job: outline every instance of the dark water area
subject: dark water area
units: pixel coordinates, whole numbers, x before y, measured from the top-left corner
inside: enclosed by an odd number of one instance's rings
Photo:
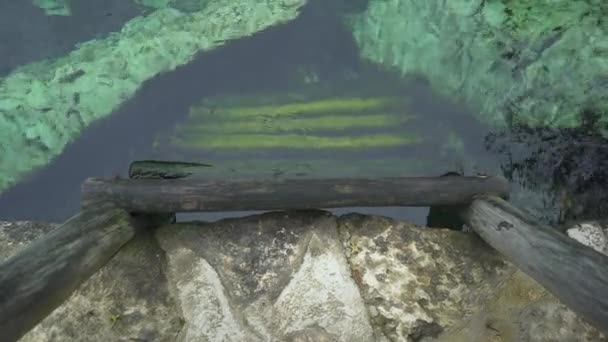
[[[49,58],[61,57],[71,51],[79,43],[104,36],[109,32],[118,31],[129,20],[141,14],[142,9],[137,7],[134,1],[108,0],[106,1],[71,1],[72,16],[47,16],[42,9],[38,8],[30,1],[0,1],[0,77],[7,74],[18,66]]]
[[[445,140],[447,131],[457,132],[462,141],[465,154],[442,160],[427,169],[426,176],[438,176],[451,170],[471,175],[478,173],[501,174],[511,177],[516,187],[530,179],[559,178],[556,174],[541,174],[539,170],[554,170],[557,160],[545,159],[546,167],[528,158],[542,143],[533,139],[539,135],[530,134],[517,145],[512,135],[492,132],[474,120],[471,109],[436,95],[424,79],[412,79],[404,82],[360,60],[350,32],[346,31],[332,10],[308,6],[293,22],[270,28],[251,37],[242,39],[201,55],[193,62],[146,82],[135,95],[110,116],[91,125],[53,161],[46,167],[31,174],[17,185],[0,194],[0,219],[62,222],[79,211],[80,185],[87,177],[103,177],[126,176],[130,162],[150,158],[175,159],[171,154],[160,155],[152,148],[155,138],[186,117],[191,106],[203,99],[217,96],[296,91],[301,86],[302,72],[318,76],[319,87],[340,84],[363,83],[381,83],[393,93],[401,93],[412,99],[411,108],[421,120],[416,129],[438,140]],[[5,56],[0,62],[0,76],[20,65],[45,58],[61,56],[73,48],[74,44],[117,30],[128,20],[141,12],[129,1],[88,2],[75,1],[72,17],[47,17],[27,1],[0,5],[0,55]],[[333,211],[338,214],[354,211],[405,219],[421,225],[426,224],[427,208],[345,208]],[[586,159],[589,177],[580,179],[585,185],[576,184],[581,189],[597,183],[600,176],[598,160],[608,160],[603,141],[596,139],[594,152],[569,150],[570,155],[594,155]],[[180,215],[182,219],[216,220],[224,217],[241,216],[251,212]],[[416,159],[435,158],[434,152],[419,146],[410,152]],[[582,139],[575,133],[561,140],[560,146],[568,146]],[[33,20],[28,24],[19,22],[8,13],[22,13]],[[222,152],[208,154],[209,162],[222,158]],[[563,170],[562,183],[568,183],[571,171]],[[386,149],[383,154],[400,154],[399,150]],[[564,167],[577,162],[562,160]],[[315,156],[304,154],[296,158],[311,158]]]

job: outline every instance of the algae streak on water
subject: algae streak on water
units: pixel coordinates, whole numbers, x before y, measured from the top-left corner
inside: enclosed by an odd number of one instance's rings
[[[404,100],[396,98],[354,98],[337,98],[325,99],[314,101],[298,102],[274,105],[246,106],[233,106],[225,108],[216,108],[204,106],[194,107],[190,113],[190,117],[208,117],[210,113],[224,117],[241,117],[265,115],[268,116],[280,116],[300,114],[311,114],[333,112],[347,112],[351,113],[389,107],[392,105],[403,105]]]
[[[183,132],[187,134],[193,134],[206,132],[214,134],[219,132],[230,133],[295,132],[308,131],[312,130],[321,131],[344,130],[358,128],[376,128],[389,127],[403,124],[413,118],[411,116],[383,114],[371,114],[369,115],[326,115],[308,118],[295,117],[282,117],[270,118],[266,116],[255,117],[242,120],[221,120],[210,122],[180,124],[176,127],[176,131]]]
[[[250,149],[273,148],[302,149],[347,148],[368,148],[385,147],[409,145],[420,141],[416,138],[406,137],[398,135],[393,135],[383,134],[373,135],[338,137],[330,137],[292,134],[284,135],[258,134],[219,134],[215,135],[208,135],[197,137],[174,138],[171,143],[178,147],[201,149]]]
[[[196,161],[214,165],[202,171],[203,177],[213,179],[246,178],[282,178],[371,177],[417,175],[428,173],[429,167],[422,156],[425,150],[420,147],[434,141],[423,139],[423,133],[414,126],[419,123],[415,115],[411,114],[406,99],[398,97],[382,97],[344,94],[340,97],[312,96],[304,91],[299,100],[294,101],[294,94],[271,94],[267,96],[229,97],[206,99],[205,103],[191,108],[190,115],[170,132],[157,138],[155,145],[156,157],[162,159],[169,155],[172,160]]]
[[[406,125],[412,118],[403,107],[404,100],[397,98],[359,98],[346,97],[319,99],[307,102],[295,102],[280,104],[247,106],[240,104],[223,107],[209,105],[193,107],[188,120],[177,126],[170,136],[164,141],[177,148],[201,150],[220,150],[303,149],[317,150],[322,149],[362,149],[405,146],[420,142],[422,138],[405,132]]]

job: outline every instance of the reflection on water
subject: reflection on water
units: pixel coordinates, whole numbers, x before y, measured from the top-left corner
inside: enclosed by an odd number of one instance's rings
[[[285,178],[304,177],[371,177],[417,175],[437,176],[448,172],[502,174],[537,195],[547,192],[535,201],[525,189],[513,199],[529,208],[539,208],[546,220],[596,217],[604,213],[604,209],[591,210],[582,203],[602,203],[607,156],[603,137],[587,134],[585,127],[570,131],[518,129],[492,131],[475,121],[470,109],[436,94],[422,77],[401,78],[393,72],[379,69],[360,60],[351,33],[346,31],[332,11],[309,7],[294,21],[273,27],[251,37],[239,40],[200,56],[193,62],[150,80],[111,116],[92,125],[53,162],[0,195],[0,218],[61,221],[78,211],[80,183],[87,177],[125,175],[130,162],[139,159],[156,159],[193,161],[211,164],[208,178],[247,177]],[[6,58],[0,61],[0,74],[6,74],[17,65],[64,54],[76,43],[115,30],[142,9],[127,1],[92,2],[100,6],[76,0],[70,17],[45,17],[28,5],[2,4],[8,11],[33,17],[31,26],[8,18],[2,25],[22,34],[2,36],[0,51]],[[341,213],[353,210],[409,219],[420,224],[426,223],[426,209],[378,208],[348,208],[334,212]],[[226,212],[194,216],[205,220],[226,217]],[[564,207],[556,216],[552,196]],[[33,37],[30,45],[15,37]]]

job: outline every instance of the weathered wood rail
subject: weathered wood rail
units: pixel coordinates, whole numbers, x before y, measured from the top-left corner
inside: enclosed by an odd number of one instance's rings
[[[16,341],[69,297],[72,292],[100,268],[143,227],[152,226],[177,212],[199,211],[278,210],[370,206],[460,206],[463,220],[489,244],[555,295],[564,303],[604,333],[608,332],[608,257],[571,239],[554,229],[535,222],[505,201],[509,193],[508,183],[500,177],[411,177],[371,179],[305,179],[256,181],[240,180],[215,182],[204,179],[206,164],[142,161],[132,163],[129,173],[131,179],[87,179],[82,186],[82,212],[48,234],[40,238],[0,265],[0,341]]]
[[[96,272],[126,243],[136,234],[136,227],[128,212],[109,203],[101,204],[86,209],[46,235],[34,241],[18,253],[0,265],[0,341],[15,341],[37,324],[67,299],[78,286]]]
[[[525,273],[529,275],[571,309],[604,333],[608,333],[608,257],[574,240],[552,227],[536,222],[523,212],[501,199],[494,196],[479,196],[463,210],[464,221],[489,244]]]
[[[487,193],[503,195],[508,194],[508,185],[505,180],[495,177],[401,177],[403,178],[361,179],[314,179],[208,181],[196,179],[177,179],[165,180],[143,179],[89,179],[84,182],[82,189],[82,199],[85,206],[99,201],[103,202],[108,201],[134,212],[188,212],[211,211],[269,210],[328,208],[363,206],[371,207],[384,206],[419,206],[452,205],[470,202],[476,194]]]

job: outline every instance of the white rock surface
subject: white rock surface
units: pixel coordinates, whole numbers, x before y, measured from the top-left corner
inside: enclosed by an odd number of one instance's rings
[[[350,270],[337,235],[337,219],[322,212],[289,214],[278,213],[220,222],[215,224],[168,226],[159,230],[157,234],[161,246],[168,255],[168,277],[176,280],[175,287],[187,322],[183,334],[185,341],[202,340],[243,341],[277,341],[325,338],[332,341],[373,341],[373,331],[357,286],[350,275]]]
[[[608,254],[608,227],[606,227],[597,221],[591,221],[587,222],[581,222],[574,225],[570,228],[567,231],[568,236],[595,250],[604,254]]]

